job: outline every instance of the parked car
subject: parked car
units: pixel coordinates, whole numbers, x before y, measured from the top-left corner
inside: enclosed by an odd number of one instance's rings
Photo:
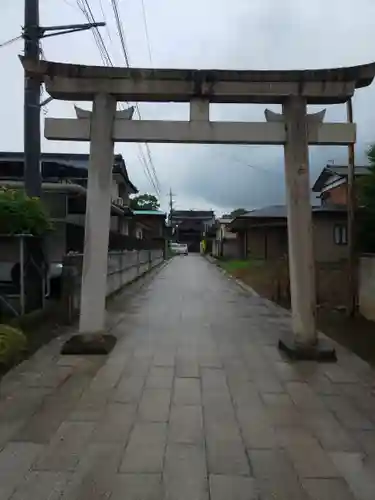
[[[188,248],[187,244],[175,243],[171,243],[170,246],[171,251],[176,254],[181,255],[188,255]]]

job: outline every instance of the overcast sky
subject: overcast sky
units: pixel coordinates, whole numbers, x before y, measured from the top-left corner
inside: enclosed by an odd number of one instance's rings
[[[297,69],[348,66],[375,61],[375,39],[374,34],[375,0],[144,0],[152,59],[149,54],[141,0],[118,0],[131,64],[140,67],[243,69]],[[176,208],[214,208],[218,213],[238,207],[249,208],[284,202],[283,157],[282,147],[199,145],[160,145],[150,145],[154,162],[162,188],[162,207],[166,209],[169,187],[175,194]],[[23,51],[22,40],[11,45],[0,49],[1,74],[0,85],[1,104],[0,149],[6,151],[23,150],[23,72],[17,56]],[[45,39],[43,47],[48,60],[88,64],[102,64],[91,32]],[[365,149],[375,138],[375,82],[372,87],[358,91],[354,101],[355,119],[358,125],[357,163],[365,162]],[[86,22],[75,0],[40,0],[41,25],[51,25]],[[107,20],[108,30],[101,28],[103,37],[116,65],[124,64],[110,0],[89,0],[96,20]],[[24,0],[1,0],[0,15],[0,43],[18,35],[23,24]],[[214,105],[212,118],[226,120],[263,120],[264,106]],[[124,155],[131,178],[141,191],[152,191],[138,159],[138,145],[117,143],[116,150]],[[346,161],[346,148],[316,147],[311,149],[310,160],[312,182],[327,162],[342,163]],[[141,104],[143,118],[164,118],[185,119],[188,115],[188,107],[182,104],[149,105]],[[88,144],[55,142],[43,140],[43,151],[88,152]],[[73,103],[54,101],[46,109],[49,117],[74,117]],[[345,105],[329,107],[326,121],[345,121]]]

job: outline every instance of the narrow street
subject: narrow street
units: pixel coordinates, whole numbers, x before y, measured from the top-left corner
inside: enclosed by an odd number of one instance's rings
[[[374,376],[369,366],[344,348],[337,346],[338,364],[319,364],[312,362],[288,363],[277,350],[278,337],[290,326],[288,313],[263,299],[249,294],[201,256],[175,257],[129,300],[116,297],[113,309],[113,332],[120,338],[113,352],[106,358],[61,357],[58,353],[62,338],[46,347],[7,376],[3,380],[0,407],[0,500],[108,499],[113,500],[369,500],[375,497],[375,401],[372,393]]]

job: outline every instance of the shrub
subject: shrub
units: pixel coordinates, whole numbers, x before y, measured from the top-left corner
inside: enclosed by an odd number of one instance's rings
[[[22,356],[27,347],[27,340],[25,336],[21,330],[15,328],[8,325],[0,324],[0,365],[4,366],[8,366],[18,361]]]
[[[26,233],[38,236],[51,229],[52,227],[49,217],[40,199],[36,197],[30,197],[26,195],[24,191],[11,189],[3,187],[0,190],[0,233],[5,234],[19,234]]]

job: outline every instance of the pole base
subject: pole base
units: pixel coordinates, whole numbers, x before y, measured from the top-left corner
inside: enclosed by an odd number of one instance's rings
[[[278,348],[288,356],[292,360],[298,361],[299,360],[308,360],[322,362],[336,362],[337,360],[336,352],[333,346],[329,342],[324,339],[320,339],[314,346],[304,346],[295,342],[295,340],[291,337],[284,337],[278,341]]]
[[[61,354],[66,355],[105,355],[111,352],[116,343],[117,340],[115,336],[107,334],[81,334],[73,335],[63,346],[61,350]]]

